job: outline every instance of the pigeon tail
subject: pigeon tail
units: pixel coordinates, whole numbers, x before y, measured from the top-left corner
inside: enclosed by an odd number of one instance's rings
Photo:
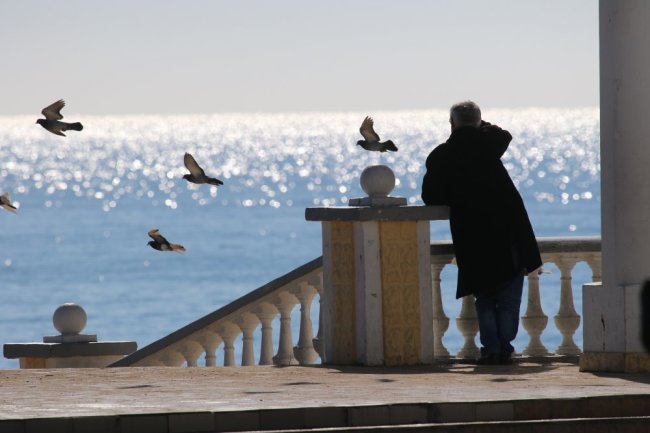
[[[181,253],[186,251],[185,247],[179,244],[172,244],[174,243],[170,244],[171,251]]]
[[[390,140],[387,140],[387,141],[383,143],[385,147],[386,150],[393,151],[398,151],[398,149],[394,143]]]
[[[83,126],[80,122],[76,122],[74,123],[70,123],[67,128],[73,130],[77,131],[81,131],[83,130]]]
[[[208,178],[207,181],[208,184],[218,186],[223,185],[223,183],[221,180],[214,178]]]

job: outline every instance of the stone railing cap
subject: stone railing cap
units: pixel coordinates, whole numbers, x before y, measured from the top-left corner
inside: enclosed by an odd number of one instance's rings
[[[6,343],[3,347],[4,357],[11,359],[25,357],[43,357],[41,358],[54,357],[89,356],[126,355],[137,351],[137,343],[134,341],[107,341],[105,342],[69,343]]]
[[[449,208],[446,206],[390,206],[366,207],[344,206],[342,207],[328,207],[306,208],[305,217],[307,221],[385,221],[396,220],[445,220],[449,218]]]

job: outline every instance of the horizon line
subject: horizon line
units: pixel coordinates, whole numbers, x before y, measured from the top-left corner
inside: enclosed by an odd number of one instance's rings
[[[120,113],[92,113],[74,112],[66,113],[66,117],[77,116],[108,117],[126,117],[149,116],[174,117],[202,115],[246,115],[257,116],[280,115],[334,114],[381,113],[391,113],[448,111],[450,108],[431,107],[429,108],[397,109],[355,110],[346,109],[344,110],[297,110],[275,111],[247,111],[243,110],[235,111],[205,111],[201,112],[197,111],[161,113],[159,112],[142,112]],[[501,111],[524,110],[552,110],[556,111],[567,110],[601,109],[599,105],[585,105],[569,107],[565,106],[532,106],[502,107],[492,107],[486,108],[482,107],[482,111]],[[34,113],[8,114],[0,113],[0,118],[36,116],[41,116],[40,111]]]

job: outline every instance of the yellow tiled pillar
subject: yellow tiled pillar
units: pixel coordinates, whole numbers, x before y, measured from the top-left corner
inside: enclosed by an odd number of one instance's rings
[[[322,361],[327,364],[350,364],[395,366],[402,365],[424,364],[433,362],[433,311],[430,255],[429,220],[447,218],[447,208],[419,206],[409,207],[404,206],[396,208],[313,208],[307,210],[307,220],[323,221],[323,264],[324,272],[323,317],[325,352]]]
[[[355,268],[353,234],[353,222],[335,222],[323,222],[323,258],[325,271],[323,276],[325,289],[324,294],[324,307],[328,313],[325,315],[330,319],[325,321],[325,334],[337,338],[325,338],[325,351],[328,363],[337,364],[352,364],[356,362],[355,331]]]
[[[421,323],[419,290],[420,285],[418,268],[419,264],[417,250],[417,230],[415,221],[388,221],[379,223],[379,229],[381,245],[380,254],[383,319],[383,344],[385,365],[408,365],[421,363],[422,345],[420,334]]]

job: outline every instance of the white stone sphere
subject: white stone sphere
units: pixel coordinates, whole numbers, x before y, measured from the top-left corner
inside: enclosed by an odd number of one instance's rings
[[[63,335],[78,334],[85,328],[87,321],[87,316],[85,310],[79,305],[72,303],[66,303],[59,306],[55,311],[53,315],[53,323],[55,328]]]
[[[368,194],[369,197],[386,197],[393,189],[395,185],[395,176],[392,170],[388,167],[384,165],[376,165],[365,168],[363,171],[360,178],[360,185],[364,192]]]

